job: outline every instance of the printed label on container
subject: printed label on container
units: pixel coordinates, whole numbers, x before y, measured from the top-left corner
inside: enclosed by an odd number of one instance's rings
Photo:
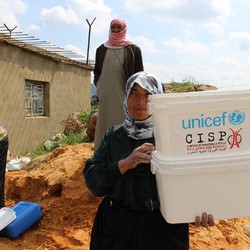
[[[185,151],[187,155],[198,154],[212,154],[212,153],[230,150],[242,150],[250,149],[250,142],[248,137],[250,132],[250,124],[245,123],[247,122],[246,112],[239,110],[235,110],[231,111],[222,111],[207,113],[178,114],[173,115],[170,119],[172,126],[171,130],[174,131],[176,136],[172,140],[180,142],[176,147],[180,147],[180,145],[185,145]]]

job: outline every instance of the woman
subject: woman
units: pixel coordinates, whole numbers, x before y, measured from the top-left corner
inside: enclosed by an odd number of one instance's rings
[[[97,94],[99,102],[98,118],[95,130],[94,150],[96,151],[100,144],[101,138],[108,128],[116,124],[119,124],[123,122],[125,118],[123,108],[125,81],[133,74],[143,70],[142,54],[140,48],[126,39],[127,25],[123,20],[117,18],[111,21],[108,40],[96,49],[94,76],[94,82],[97,88]]]
[[[4,188],[5,174],[6,166],[6,162],[8,150],[8,139],[7,132],[0,124],[0,208],[4,207],[5,205]]]
[[[180,250],[189,248],[189,231],[188,224],[170,224],[165,221],[159,209],[160,205],[157,192],[155,176],[151,173],[150,168],[151,153],[155,150],[153,132],[152,119],[147,112],[148,95],[162,93],[162,85],[158,83],[153,76],[144,72],[138,72],[130,77],[127,82],[126,87],[124,106],[126,117],[125,122],[121,125],[110,128],[104,136],[100,146],[92,158],[87,161],[83,173],[88,187],[95,196],[105,196],[98,209],[94,223],[91,237],[90,250],[162,250],[168,249]],[[203,226],[214,225],[213,217],[204,213],[201,219],[197,216],[196,221],[197,226]]]

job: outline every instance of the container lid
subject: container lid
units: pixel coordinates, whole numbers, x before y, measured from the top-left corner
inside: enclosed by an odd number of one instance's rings
[[[249,98],[250,90],[250,89],[238,90],[233,90],[227,89],[229,90],[219,90],[199,91],[190,92],[172,93],[167,93],[161,94],[149,95],[149,100],[158,99],[163,99],[167,98],[168,99],[191,98],[198,99],[203,98],[201,99],[206,99],[210,100],[212,98],[211,97],[220,99],[224,97],[225,98],[230,98],[233,96],[234,98],[238,96],[244,96]]]
[[[157,94],[149,96],[148,109],[148,113],[151,114],[156,110],[161,110],[168,111],[172,110],[176,112],[177,110],[184,111],[201,110],[220,109],[231,108],[250,107],[250,90],[227,91],[217,90],[211,90],[209,91],[203,91],[191,92],[179,93]]]
[[[159,158],[156,152],[152,153],[151,167],[151,171],[154,175],[157,171],[163,174],[173,175],[177,175],[200,174],[209,173],[222,172],[231,171],[250,170],[250,154],[246,154],[238,155],[223,157],[207,158],[201,159],[181,160],[177,161],[171,160],[172,161],[163,160]]]
[[[1,230],[11,223],[11,222],[15,220],[16,216],[15,211],[12,210],[12,209],[5,207],[4,207],[0,209],[0,230]]]

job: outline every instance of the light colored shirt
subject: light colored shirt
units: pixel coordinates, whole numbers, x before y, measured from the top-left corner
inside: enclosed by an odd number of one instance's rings
[[[7,131],[0,125],[0,141],[4,139],[7,135]]]

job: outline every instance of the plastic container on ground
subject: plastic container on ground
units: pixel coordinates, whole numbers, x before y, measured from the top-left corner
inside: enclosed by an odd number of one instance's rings
[[[0,232],[0,236],[7,237],[11,239],[15,239],[19,236],[29,228],[38,221],[39,221],[42,216],[42,212],[39,204],[31,202],[21,201],[11,208],[15,213],[16,215],[16,219],[9,224]]]
[[[158,94],[149,96],[148,109],[153,118],[157,154],[163,159],[168,160],[193,159],[197,158],[218,157],[223,157],[234,154],[244,155],[250,152],[250,90],[213,90],[211,91],[163,94]]]
[[[191,160],[169,161],[161,160],[155,151],[152,156],[151,165],[151,171],[156,175],[157,186],[161,207],[161,212],[166,221],[170,223],[189,223],[194,222],[196,216],[206,212],[213,215],[215,220],[226,219],[240,217],[250,216],[250,201],[248,191],[250,188],[250,155],[223,157],[215,159],[208,158],[201,161],[197,159]]]

